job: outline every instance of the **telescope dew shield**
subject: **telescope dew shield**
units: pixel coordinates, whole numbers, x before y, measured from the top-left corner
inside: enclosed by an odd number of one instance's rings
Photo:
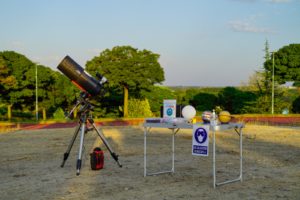
[[[101,84],[94,78],[86,72],[84,70],[81,66],[74,61],[71,57],[67,56],[66,56],[57,67],[60,71],[70,79],[74,85],[75,85],[81,90],[93,96],[94,96],[100,93],[101,88]]]

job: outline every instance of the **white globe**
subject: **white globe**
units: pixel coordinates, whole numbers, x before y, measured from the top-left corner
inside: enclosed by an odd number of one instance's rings
[[[190,120],[195,117],[196,113],[196,111],[194,107],[190,105],[185,106],[182,110],[182,115],[185,119]]]

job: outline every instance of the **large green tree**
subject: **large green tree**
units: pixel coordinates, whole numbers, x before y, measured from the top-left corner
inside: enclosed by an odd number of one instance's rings
[[[128,97],[129,91],[136,96],[138,96],[142,90],[145,90],[151,86],[158,83],[162,83],[164,80],[164,73],[163,69],[158,61],[160,55],[147,50],[139,50],[130,46],[117,46],[111,49],[107,49],[100,53],[100,55],[95,57],[91,60],[86,63],[86,69],[94,75],[98,72],[105,76],[108,80],[111,87],[119,87],[123,88],[124,94],[124,101],[123,116],[126,117],[128,116]]]
[[[264,67],[267,71],[270,77],[271,73],[272,75],[273,67],[273,56],[274,58],[274,69],[275,81],[276,81],[281,84],[285,83],[287,81],[292,81],[299,82],[300,80],[300,44],[291,44],[280,48],[277,52],[273,52],[271,56],[271,59],[267,59],[265,63],[264,62]]]
[[[16,81],[15,77],[11,75],[11,69],[8,68],[6,63],[3,57],[0,54],[0,86],[7,89],[11,87],[13,87],[13,85],[14,85]]]
[[[5,52],[0,52],[0,56],[2,61],[1,64],[2,65],[1,69],[1,80],[14,80],[12,81],[7,81],[1,82],[4,95],[3,96],[2,101],[12,104],[20,108],[24,107],[27,103],[28,106],[30,102],[31,106],[33,101],[34,92],[33,88],[35,88],[34,81],[31,81],[31,71],[33,72],[35,68],[35,64],[28,59],[24,56],[20,54],[16,53],[12,51],[3,51]]]
[[[68,106],[75,100],[75,89],[67,78],[45,66],[36,64],[23,55],[12,51],[4,51],[0,53],[0,84],[1,96],[0,103],[13,106],[13,110],[19,110],[22,114],[25,110],[30,113],[35,110],[36,86],[36,68],[38,73],[38,101],[39,109],[43,109],[43,111],[49,110],[53,112],[58,107],[63,106]]]

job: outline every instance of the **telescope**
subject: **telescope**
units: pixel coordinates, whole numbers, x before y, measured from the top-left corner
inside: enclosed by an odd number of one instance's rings
[[[121,168],[122,166],[118,160],[118,156],[113,150],[109,144],[101,130],[102,129],[97,129],[90,113],[93,109],[93,105],[89,101],[89,97],[94,96],[100,94],[103,88],[103,84],[108,80],[98,73],[96,75],[99,80],[95,79],[89,74],[78,64],[70,57],[66,56],[60,63],[57,68],[65,75],[70,79],[72,83],[76,86],[82,91],[79,99],[69,114],[69,117],[77,107],[80,106],[79,112],[80,114],[79,121],[72,138],[66,151],[63,156],[63,160],[61,166],[64,167],[65,163],[69,156],[70,152],[77,137],[80,131],[80,140],[78,156],[76,167],[77,171],[76,175],[79,175],[82,163],[83,146],[85,134],[90,131],[95,130],[105,146],[110,153],[112,157],[117,163]],[[87,126],[89,125],[93,126],[90,128]]]
[[[94,96],[98,95],[101,91],[103,85],[107,80],[106,78],[98,73],[96,75],[99,80],[97,80],[88,73],[77,63],[69,56],[67,55],[60,63],[57,68],[65,75],[71,80],[71,82],[83,92],[88,94],[90,96]]]

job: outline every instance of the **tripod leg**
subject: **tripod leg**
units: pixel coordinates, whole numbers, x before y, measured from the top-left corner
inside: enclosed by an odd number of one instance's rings
[[[80,173],[81,166],[82,162],[82,154],[84,139],[86,124],[87,123],[82,123],[81,130],[80,143],[78,156],[77,165],[76,167],[77,171],[76,175],[79,175]]]
[[[94,124],[94,123],[93,119],[88,119],[89,122],[93,127],[96,131],[98,135],[103,142],[106,147],[115,161],[116,161],[119,167],[123,167],[122,166],[119,162],[118,159],[118,155],[114,152],[105,138],[105,137],[102,132],[98,130]]]
[[[66,161],[68,158],[69,154],[71,150],[75,140],[77,136],[81,126],[81,122],[79,122],[79,124],[76,129],[72,138],[70,142],[67,150],[64,154],[63,160],[61,166],[62,167],[64,167],[64,165]]]

